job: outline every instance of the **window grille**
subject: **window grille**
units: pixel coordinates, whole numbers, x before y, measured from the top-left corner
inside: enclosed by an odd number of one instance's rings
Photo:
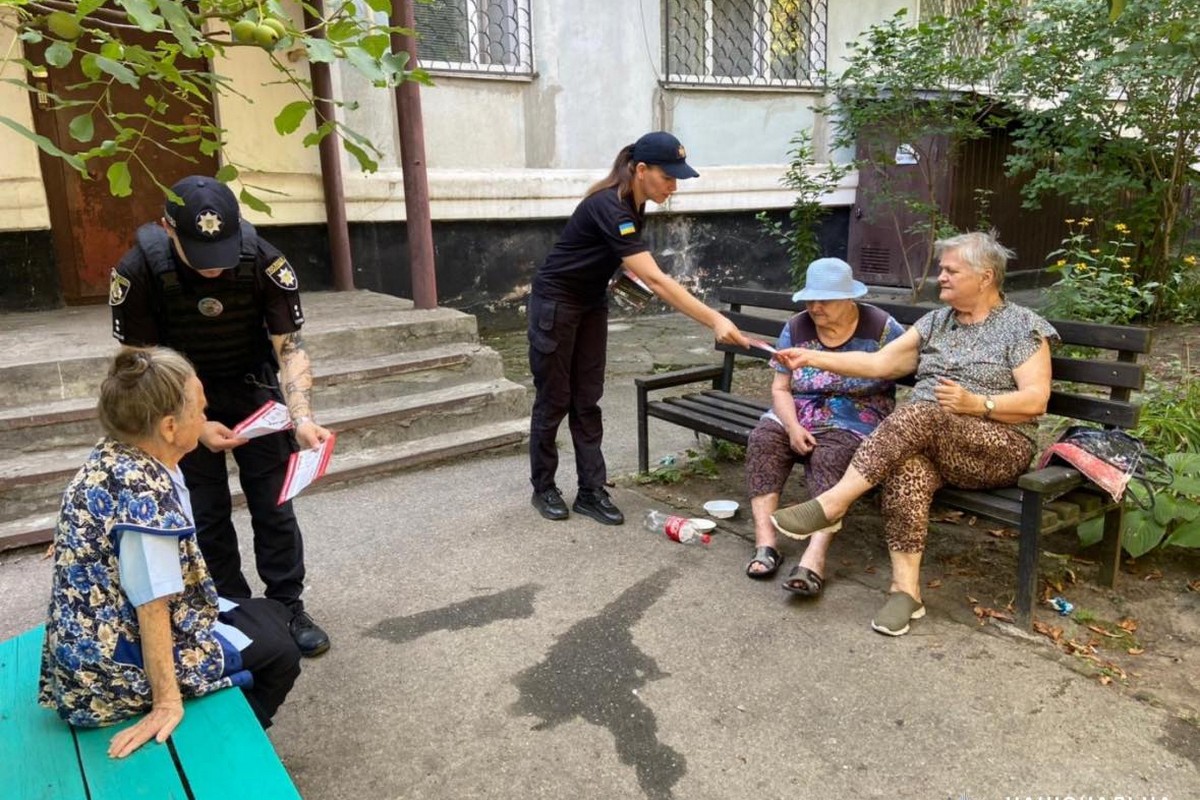
[[[666,81],[675,84],[717,86],[812,86],[819,83],[826,63],[827,0],[666,0],[664,17]]]
[[[434,0],[414,3],[416,29],[420,36],[418,47],[419,63],[426,69],[464,73],[514,75],[532,75],[532,29],[530,15],[530,0]]]
[[[979,4],[979,0],[920,0],[919,18],[922,23],[941,17],[952,20],[963,15]],[[986,50],[983,32],[976,28],[963,25],[955,34],[950,46],[950,54],[959,58],[969,58],[979,55]],[[1028,0],[1021,4],[1026,5]]]

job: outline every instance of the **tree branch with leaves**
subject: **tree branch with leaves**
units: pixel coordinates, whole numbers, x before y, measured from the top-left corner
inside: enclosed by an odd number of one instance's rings
[[[409,67],[407,53],[391,51],[391,34],[412,32],[388,25],[391,0],[341,1],[327,9],[307,1],[298,4],[313,25],[296,24],[280,0],[249,2],[245,0],[92,0],[3,0],[0,24],[14,33],[13,46],[0,63],[1,67],[17,64],[33,81],[75,64],[85,79],[58,93],[13,76],[2,80],[38,95],[50,110],[75,112],[66,129],[75,147],[61,146],[1,113],[0,123],[35,143],[41,150],[86,175],[92,162],[107,163],[105,172],[112,195],[130,195],[133,170],[141,170],[167,193],[167,182],[154,175],[142,156],[148,146],[180,154],[180,146],[195,147],[205,157],[223,152],[229,133],[211,117],[211,102],[221,96],[242,96],[235,79],[215,72],[212,66],[236,48],[257,49],[301,99],[286,103],[273,117],[279,135],[296,133],[316,101],[308,74],[293,65],[292,58],[302,53],[311,63],[346,63],[378,88],[393,88],[404,80],[429,81],[422,69]],[[303,138],[306,147],[336,133],[365,172],[377,170],[380,153],[373,143],[336,119],[328,119]],[[144,111],[119,111],[111,101],[110,90],[116,83],[144,93]],[[269,205],[245,187],[240,198],[251,208],[269,213]],[[238,165],[226,161],[216,177],[225,182],[239,176]],[[17,41],[43,53],[37,63],[15,50]],[[153,35],[154,45],[136,44],[132,31]],[[166,112],[185,110],[186,123],[171,121]],[[99,128],[114,131],[109,138],[95,142]],[[344,107],[336,98],[322,98]]]

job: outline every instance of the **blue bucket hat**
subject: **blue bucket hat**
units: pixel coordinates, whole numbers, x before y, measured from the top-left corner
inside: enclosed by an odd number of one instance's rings
[[[866,294],[868,290],[865,284],[853,278],[851,265],[839,258],[821,258],[810,263],[806,273],[805,288],[793,294],[793,301],[811,301],[853,299],[861,297]]]

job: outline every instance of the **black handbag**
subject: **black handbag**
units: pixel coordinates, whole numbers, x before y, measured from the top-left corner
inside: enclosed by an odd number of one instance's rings
[[[1147,509],[1153,506],[1156,490],[1171,484],[1174,478],[1170,466],[1161,458],[1149,452],[1141,440],[1120,429],[1105,429],[1076,425],[1067,429],[1043,455],[1040,466],[1063,461],[1074,467],[1107,492],[1118,502],[1130,496],[1139,507]],[[1140,493],[1128,491],[1130,483],[1140,485],[1144,491]]]

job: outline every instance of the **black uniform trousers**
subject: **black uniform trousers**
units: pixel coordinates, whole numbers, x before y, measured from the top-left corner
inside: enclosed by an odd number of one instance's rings
[[[252,640],[251,644],[241,651],[242,667],[253,675],[253,685],[241,689],[263,728],[269,727],[273,716],[288,694],[301,672],[300,664],[301,654],[289,632],[291,613],[284,605],[267,598],[237,600],[238,606],[219,615],[220,621],[235,627]]]
[[[277,506],[291,453],[298,449],[291,430],[252,439],[230,451],[238,465],[240,481],[252,520],[254,553],[258,574],[265,586],[265,595],[297,612],[303,609],[301,596],[305,574],[302,536],[290,501]],[[232,508],[225,452],[214,453],[201,444],[179,462],[191,496],[198,542],[219,594],[230,599],[249,598],[252,592],[242,572],[237,533],[231,518]],[[270,400],[282,400],[272,366],[266,364],[254,375],[237,379],[207,380],[201,376],[208,402],[207,417],[231,428]]]
[[[558,461],[556,434],[563,418],[568,417],[575,454],[579,489],[599,489],[607,479],[605,462],[601,450],[603,433],[602,414],[599,402],[603,394],[609,309],[604,301],[597,305],[583,305],[543,297],[535,291],[530,297],[527,310],[530,365],[535,387],[535,398],[532,411],[529,448],[533,490],[540,493],[554,487]]]

